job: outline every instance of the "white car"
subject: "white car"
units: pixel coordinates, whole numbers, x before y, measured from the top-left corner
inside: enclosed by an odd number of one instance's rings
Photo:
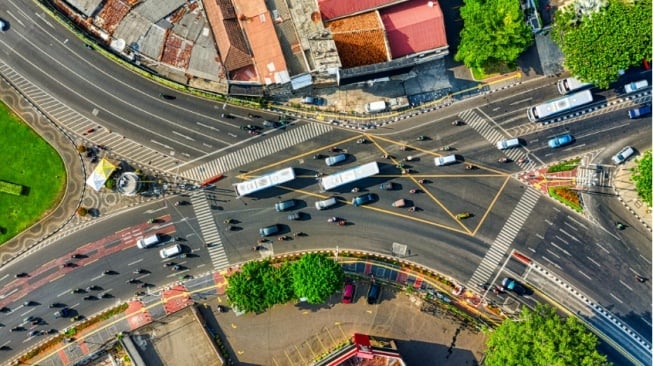
[[[611,158],[611,159],[613,163],[618,165],[623,163],[634,154],[635,151],[629,146],[626,146],[619,152]]]

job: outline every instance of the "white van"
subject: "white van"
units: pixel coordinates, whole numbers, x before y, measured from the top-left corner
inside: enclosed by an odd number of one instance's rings
[[[157,234],[156,234],[143,238],[141,238],[137,240],[137,247],[141,249],[147,248],[155,245],[159,243],[161,240],[160,236]]]
[[[641,80],[634,82],[629,83],[624,86],[624,89],[625,93],[632,93],[645,88],[648,87],[648,82],[645,78],[644,80]]]
[[[171,246],[164,248],[160,250],[160,255],[163,259],[172,257],[178,255],[182,253],[182,249],[180,245],[176,244]]]
[[[337,202],[336,198],[334,197],[330,197],[330,198],[323,200],[315,202],[315,206],[317,210],[323,210],[332,206],[336,204]]]
[[[512,138],[514,139],[510,139],[502,140],[496,143],[496,147],[501,150],[512,148],[521,146],[518,138]]]
[[[384,111],[387,107],[386,102],[384,101],[375,101],[377,102],[372,102],[365,105],[365,108],[366,112],[371,113],[379,112]]]
[[[328,166],[332,166],[336,164],[345,160],[346,160],[347,155],[345,154],[337,154],[339,155],[331,156],[327,157],[325,160],[326,165]]]
[[[457,160],[455,155],[448,155],[450,156],[438,157],[434,158],[435,166],[442,166],[452,164],[456,162]]]

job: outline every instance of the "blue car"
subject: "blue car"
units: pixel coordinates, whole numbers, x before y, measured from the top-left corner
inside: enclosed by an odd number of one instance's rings
[[[372,202],[374,198],[372,194],[369,193],[353,198],[352,203],[352,205],[356,207],[365,204]]]
[[[564,146],[569,144],[573,142],[573,137],[569,134],[562,134],[564,135],[560,135],[553,138],[548,141],[548,146],[551,148],[556,148]]]

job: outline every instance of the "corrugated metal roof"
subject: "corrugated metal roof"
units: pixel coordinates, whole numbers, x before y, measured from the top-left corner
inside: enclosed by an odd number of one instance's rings
[[[386,29],[386,34],[390,47],[391,53],[393,58],[397,58],[411,54],[425,51],[447,46],[447,42],[442,11],[437,1],[425,1],[420,0],[408,2],[380,10],[381,17]]]
[[[102,2],[102,0],[68,0],[67,2],[82,13],[87,16],[91,16]]]
[[[140,13],[143,17],[154,23],[167,16],[183,5],[185,4],[185,0],[146,0],[136,6],[133,10]]]
[[[318,5],[323,19],[329,20],[352,15],[402,2],[407,0],[318,0]]]

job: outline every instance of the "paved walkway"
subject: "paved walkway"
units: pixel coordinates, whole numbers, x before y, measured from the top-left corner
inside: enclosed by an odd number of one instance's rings
[[[627,209],[650,231],[653,224],[652,217],[651,208],[641,201],[637,195],[635,188],[635,185],[630,179],[631,170],[637,165],[637,159],[631,159],[618,167],[613,181],[615,190],[618,195],[618,198]]]

